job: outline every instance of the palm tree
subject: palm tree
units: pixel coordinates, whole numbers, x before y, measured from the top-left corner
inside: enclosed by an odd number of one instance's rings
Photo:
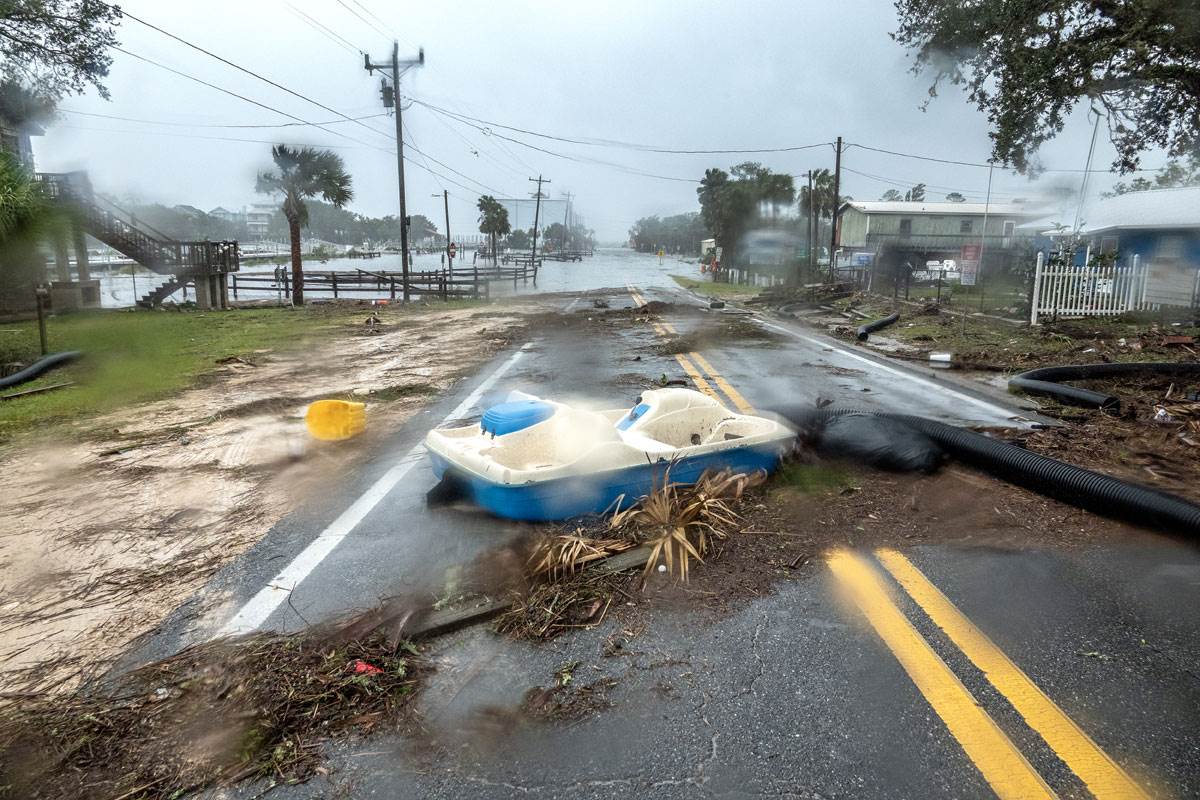
[[[490,238],[494,265],[497,260],[497,249],[496,244],[497,236],[505,236],[512,230],[508,218],[507,209],[492,196],[484,195],[479,198],[477,206],[480,213],[479,220],[479,229],[481,233],[488,234]]]
[[[832,199],[833,193],[833,175],[827,168],[813,171],[811,195],[807,186],[801,187],[800,196],[800,204],[801,210],[805,216],[811,215],[817,218],[830,218],[833,213],[835,204]]]
[[[260,172],[257,178],[256,191],[266,194],[283,194],[282,211],[288,223],[290,240],[294,305],[303,305],[303,268],[301,256],[301,228],[307,226],[309,217],[305,199],[319,196],[325,201],[338,208],[344,207],[353,197],[351,177],[346,171],[341,157],[330,151],[304,147],[296,149],[283,144],[272,147],[272,156],[278,172]]]

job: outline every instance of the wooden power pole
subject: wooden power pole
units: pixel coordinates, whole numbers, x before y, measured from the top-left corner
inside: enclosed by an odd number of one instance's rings
[[[402,64],[407,68],[424,65],[424,50],[420,48],[418,58],[400,61],[398,42],[394,42],[390,61],[377,64],[372,63],[369,56],[364,53],[364,66],[369,73],[379,70],[387,74],[390,70],[392,85],[388,88],[386,77],[383,82],[382,91],[383,103],[385,107],[394,107],[395,133],[397,152],[398,186],[399,196],[403,294],[404,303],[410,300],[409,273],[409,244],[408,240],[409,220],[406,210],[406,202],[401,99],[399,90],[400,68]]]
[[[548,184],[552,182],[548,179],[544,179],[540,174],[537,178],[529,178],[529,181],[537,183],[537,190],[535,196],[536,201],[535,206],[535,219],[533,228],[532,245],[532,254],[531,267],[536,264],[537,241],[540,210],[540,201],[543,196],[541,189],[544,182]]]
[[[835,252],[838,236],[838,209],[840,193],[840,179],[842,144],[842,137],[838,135],[835,147],[835,168],[833,185],[831,226],[830,247],[830,282],[835,281]]]
[[[806,245],[808,252],[809,280],[811,280],[815,269],[814,241],[816,237],[813,216],[814,208],[813,185],[813,173],[811,169],[807,171],[808,207],[806,225]]]
[[[450,223],[448,207],[448,190],[444,189],[443,194],[445,218],[445,224],[447,244],[447,265],[450,272],[453,273],[453,259],[454,255],[451,249],[451,238]]]

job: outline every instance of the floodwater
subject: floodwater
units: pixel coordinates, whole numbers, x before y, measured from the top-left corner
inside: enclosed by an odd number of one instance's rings
[[[695,261],[686,261],[674,256],[663,257],[617,248],[602,248],[580,262],[546,261],[540,269],[537,282],[519,283],[515,289],[511,281],[494,281],[490,290],[493,297],[510,294],[549,293],[590,290],[623,286],[630,283],[646,288],[675,286],[671,274],[698,277],[698,267]],[[167,276],[139,269],[136,273],[100,274],[102,305],[107,308],[133,306],[134,299],[166,281]],[[378,258],[369,260],[340,258],[321,261],[306,258],[305,268],[324,271],[352,271],[356,269],[375,271],[401,271],[399,254],[385,254]],[[281,291],[259,287],[252,289],[242,286],[238,292],[238,300],[281,298]],[[435,270],[441,267],[441,254],[424,254],[413,257],[413,267],[417,270]],[[276,267],[269,262],[243,266],[241,274],[271,274]],[[355,292],[346,296],[358,299],[386,298],[390,295],[386,289],[380,293]],[[472,252],[459,257],[456,267],[470,269]],[[308,291],[305,295],[310,298],[332,298],[331,292]],[[185,298],[182,290],[169,299],[181,303]],[[189,291],[187,299],[194,299]]]

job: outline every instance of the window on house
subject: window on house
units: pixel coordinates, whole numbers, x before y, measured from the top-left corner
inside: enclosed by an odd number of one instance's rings
[[[1100,253],[1105,254],[1116,252],[1118,248],[1118,239],[1114,236],[1109,236],[1105,237],[1102,237],[1100,243]]]
[[[968,219],[960,220],[960,233],[964,234],[968,234],[972,232],[973,225],[973,221]]]
[[[1015,229],[1015,221],[1010,220],[1006,220],[1003,224],[1003,237],[1009,237],[1013,236]]]
[[[1165,236],[1159,239],[1155,252],[1156,259],[1181,259],[1184,249],[1184,238],[1177,236]]]
[[[904,218],[899,220],[899,232],[901,236],[910,236],[912,231],[912,218]]]

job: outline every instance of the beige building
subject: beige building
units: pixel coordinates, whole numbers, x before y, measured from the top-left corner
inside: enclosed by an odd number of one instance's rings
[[[969,259],[973,250],[982,245],[989,262],[1005,258],[1029,240],[1029,232],[1017,230],[1021,224],[1042,215],[1038,210],[1021,203],[985,203],[904,201],[850,201],[842,205],[838,214],[839,233],[838,240],[845,261],[857,254],[871,254],[871,261],[883,264],[908,262],[915,266],[932,261],[957,261]]]

